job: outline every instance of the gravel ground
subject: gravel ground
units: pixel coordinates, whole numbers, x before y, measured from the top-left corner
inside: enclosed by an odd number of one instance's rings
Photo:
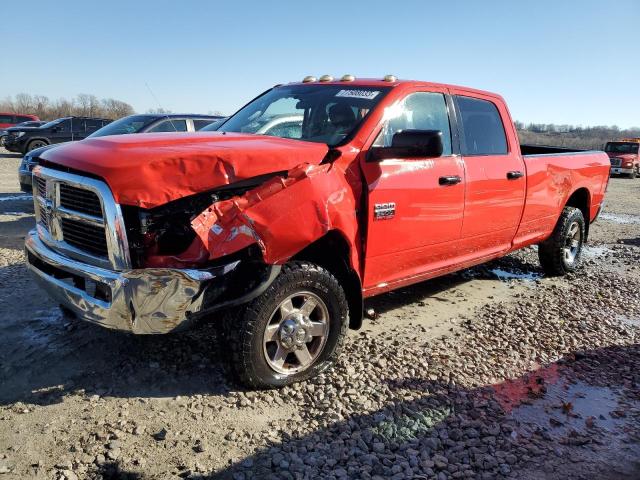
[[[226,373],[215,324],[182,334],[150,338],[125,336],[62,318],[53,303],[31,284],[23,266],[22,238],[33,222],[31,200],[18,193],[15,171],[20,158],[0,152],[0,479],[40,478],[45,479],[285,478],[504,479],[640,479],[640,306],[638,261],[640,257],[640,180],[613,179],[609,188],[607,212],[593,227],[583,270],[562,279],[544,278],[538,265],[535,249],[527,249],[496,262],[378,297],[366,304],[377,313],[360,332],[351,332],[337,368],[310,382],[275,391],[252,392],[240,390]]]

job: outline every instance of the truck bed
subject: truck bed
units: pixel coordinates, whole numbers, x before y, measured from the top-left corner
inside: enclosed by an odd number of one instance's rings
[[[521,150],[521,154],[526,156],[531,155],[539,155],[556,154],[569,153],[588,152],[585,150],[575,149],[569,148],[552,146],[534,145],[524,145],[524,144],[520,146]]]

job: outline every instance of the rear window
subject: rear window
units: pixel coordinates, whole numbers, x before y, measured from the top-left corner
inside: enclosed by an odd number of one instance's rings
[[[14,123],[12,115],[0,115],[0,123],[7,123],[12,124]]]
[[[457,96],[456,99],[461,118],[462,129],[461,134],[461,149],[463,155],[499,155],[507,153],[507,141],[502,121],[497,108],[492,102],[469,97]]]
[[[186,120],[182,119],[167,119],[149,130],[147,131],[152,133],[163,132],[186,132],[187,130]]]
[[[15,117],[17,123],[25,122],[27,121],[31,121],[34,120],[30,117],[24,116],[19,116],[19,115]]]

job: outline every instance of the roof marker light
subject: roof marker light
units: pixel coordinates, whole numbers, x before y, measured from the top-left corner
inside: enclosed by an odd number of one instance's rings
[[[342,76],[341,81],[348,82],[356,81],[355,80],[355,76],[350,74],[346,74]]]
[[[397,78],[395,77],[397,76],[389,74],[384,76],[383,81],[388,82],[395,82]]]
[[[330,82],[334,80],[333,76],[329,75],[322,75],[319,79],[320,82]]]
[[[307,83],[314,82],[317,80],[315,76],[307,76],[303,78],[303,83]]]

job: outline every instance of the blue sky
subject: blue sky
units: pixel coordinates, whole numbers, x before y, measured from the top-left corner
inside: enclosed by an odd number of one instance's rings
[[[31,1],[15,5],[17,21],[0,21],[4,58],[0,71],[0,97],[22,92],[57,97],[88,93],[125,100],[141,113],[158,105],[144,84],[148,83],[162,106],[176,112],[206,112],[218,110],[228,114],[273,84],[296,81],[309,74],[345,74],[379,77],[389,72],[404,78],[459,84],[494,91],[505,96],[514,118],[525,122],[594,125],[640,126],[640,0],[594,1],[434,1],[296,2],[130,1]]]

